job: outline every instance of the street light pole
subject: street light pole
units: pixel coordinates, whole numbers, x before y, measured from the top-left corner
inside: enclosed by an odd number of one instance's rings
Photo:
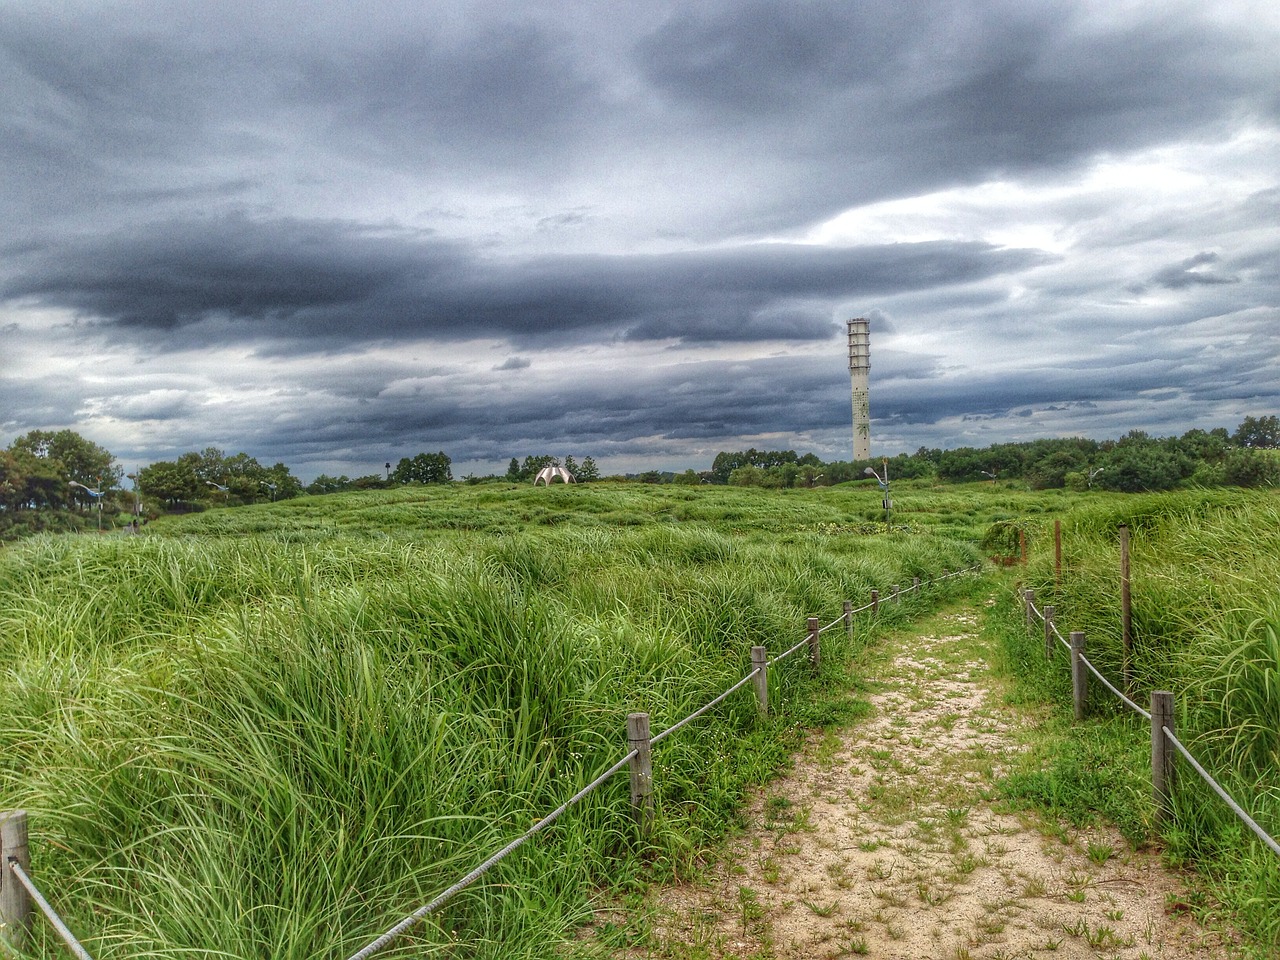
[[[69,486],[81,488],[87,492],[96,500],[98,515],[97,529],[101,534],[102,526],[102,500],[103,492],[99,489],[96,490],[74,480],[68,481]]]
[[[891,516],[892,502],[890,496],[888,462],[887,458],[882,460],[883,476],[875,471],[873,467],[865,467],[864,474],[875,478],[883,493],[883,503],[886,520],[886,532],[891,531]]]

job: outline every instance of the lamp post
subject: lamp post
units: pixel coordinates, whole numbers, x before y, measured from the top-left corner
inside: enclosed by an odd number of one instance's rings
[[[262,481],[260,485],[267,487],[271,492],[271,498],[272,502],[274,502],[277,485],[273,483],[266,481]]]
[[[136,534],[139,530],[140,526],[140,497],[137,486],[138,474],[136,471],[134,473],[126,474],[126,477],[132,481],[132,491],[135,502],[133,530]]]
[[[68,481],[69,486],[76,487],[85,490],[90,496],[94,498],[97,504],[98,516],[97,528],[99,533],[102,531],[102,500],[103,492],[99,489],[95,489],[73,480]]]
[[[890,520],[892,505],[889,490],[889,476],[887,459],[882,461],[883,476],[872,467],[865,468],[864,474],[875,478],[883,493],[883,503],[886,520],[886,533],[891,529]]]
[[[1103,467],[1088,470],[1088,479],[1087,477],[1088,486],[1091,490],[1093,481],[1097,475],[1104,471],[1105,467]]]
[[[991,479],[991,482],[995,485],[998,474],[998,471],[984,471],[980,471],[983,475]]]

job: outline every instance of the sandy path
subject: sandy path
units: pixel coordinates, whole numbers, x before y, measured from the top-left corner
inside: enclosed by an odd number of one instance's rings
[[[1041,829],[1034,819],[996,811],[990,789],[1010,756],[1019,750],[1018,725],[1027,721],[1001,702],[979,644],[975,614],[962,610],[943,613],[926,625],[926,636],[889,640],[871,720],[813,739],[789,776],[770,785],[751,805],[748,827],[700,885],[662,890],[654,902],[655,932],[646,947],[619,955],[632,957],[897,958],[952,960],[1014,958],[1217,958],[1233,954],[1179,911],[1179,885],[1150,854],[1134,853],[1117,833],[1101,829],[1082,832]]]

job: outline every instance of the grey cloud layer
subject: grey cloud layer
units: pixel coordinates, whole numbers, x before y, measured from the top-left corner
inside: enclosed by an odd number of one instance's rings
[[[855,236],[829,244],[792,242],[842,210],[992,183],[1032,198],[1081,176],[1102,158],[1274,139],[1280,119],[1280,20],[1255,5],[977,2],[651,2],[596,9],[570,0],[535,3],[330,2],[301,16],[294,4],[160,0],[44,7],[0,2],[0,337],[0,429],[12,433],[96,415],[195,449],[212,439],[276,459],[380,461],[387,449],[451,446],[456,459],[506,458],[509,444],[583,444],[669,456],[742,437],[792,435],[839,447],[849,412],[839,318],[869,311],[874,319],[873,414],[904,445],[942,443],[953,419],[991,417],[992,430],[1024,411],[1138,410],[1177,409],[1200,415],[1276,402],[1280,281],[1276,169],[1230,170],[1252,186],[1246,200],[1183,195],[1153,215],[1116,192],[1044,203],[1048,254],[1029,240],[994,241],[1008,209],[972,230],[941,224],[916,243]],[[198,350],[220,359],[240,350],[274,372],[271,384],[240,384],[237,419],[181,381]],[[560,350],[604,358],[563,384],[543,375]],[[256,407],[245,398],[261,386],[309,397],[301,409]],[[420,356],[377,370],[364,355],[378,343]],[[128,365],[100,366],[97,353],[130,344]],[[473,341],[493,344],[465,360],[448,350]],[[650,372],[625,363],[636,352],[651,358]],[[319,363],[346,357],[348,373]],[[208,376],[239,383],[229,367]]]
[[[835,249],[784,244],[759,244],[706,252],[623,256],[555,255],[515,260],[484,257],[453,242],[379,235],[349,224],[286,221],[263,224],[237,218],[155,226],[144,236],[111,236],[59,246],[17,260],[25,265],[0,290],[10,299],[31,298],[75,311],[91,321],[172,332],[171,346],[187,345],[183,330],[213,319],[238,321],[217,326],[219,338],[298,339],[298,349],[331,349],[334,343],[429,336],[450,339],[505,337],[522,343],[582,336],[681,341],[816,340],[834,335],[829,304],[835,299],[966,283],[1045,262],[1046,256],[1034,251],[998,250],[986,244],[943,242]],[[190,329],[197,343],[205,335]]]

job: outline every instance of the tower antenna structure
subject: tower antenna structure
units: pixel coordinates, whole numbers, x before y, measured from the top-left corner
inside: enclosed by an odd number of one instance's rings
[[[847,320],[849,369],[851,377],[853,432],[853,461],[870,460],[869,370],[870,366],[869,333],[869,320],[864,318]]]

